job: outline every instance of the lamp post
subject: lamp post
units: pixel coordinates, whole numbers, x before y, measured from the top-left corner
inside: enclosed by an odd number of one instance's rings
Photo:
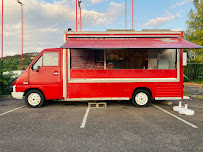
[[[133,4],[133,0],[132,1],[132,30],[133,28],[133,21],[134,19],[133,14],[134,16],[133,11],[134,7]]]
[[[2,33],[1,37],[2,35],[1,39],[2,37],[1,42],[1,60],[0,69],[1,67],[0,72],[0,79],[2,80],[3,76],[3,0],[2,1],[2,31],[1,35]],[[4,94],[4,88],[3,90],[4,86],[3,88],[4,84],[3,83],[1,80],[0,84],[0,89],[2,90],[2,94]]]
[[[77,30],[77,23],[78,25],[77,18],[77,4],[78,6],[77,1],[79,0],[76,0],[76,32]]]
[[[21,0],[17,0],[17,1],[21,6],[21,30],[22,38],[21,43],[22,47],[21,45],[22,49],[21,47],[22,51],[21,54],[22,52],[21,57],[21,64],[22,74],[23,72],[23,6],[22,2],[19,1]]]
[[[127,7],[126,0],[125,1],[125,29],[127,29],[127,18],[126,13],[127,15],[127,9],[126,11]]]
[[[81,2],[83,1],[79,0],[78,1],[78,3],[80,11],[80,31],[82,31],[82,27],[81,16]]]
[[[2,1],[2,37],[1,46],[2,44],[1,49],[1,65],[3,61],[3,0]]]

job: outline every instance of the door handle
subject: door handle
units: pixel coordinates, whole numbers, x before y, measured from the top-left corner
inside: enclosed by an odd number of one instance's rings
[[[61,73],[56,72],[52,73],[55,75],[59,75]]]

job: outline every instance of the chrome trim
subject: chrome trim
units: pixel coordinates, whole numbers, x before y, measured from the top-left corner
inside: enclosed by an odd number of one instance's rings
[[[14,85],[13,88],[13,92],[16,92],[16,85]]]
[[[55,75],[59,75],[61,73],[56,72],[52,73]]]
[[[63,49],[63,96],[65,100],[67,97],[67,85],[66,72],[66,50],[68,49]]]
[[[177,72],[177,82],[180,82],[180,49],[177,49],[177,66],[176,64]]]
[[[155,97],[155,100],[181,100],[183,98],[179,97]]]
[[[103,83],[108,82],[177,82],[179,81],[175,78],[110,78],[94,79],[90,79],[86,78],[88,79],[72,79],[68,82],[71,83],[92,83],[103,82],[101,83],[105,82]]]
[[[68,82],[71,78],[70,77],[70,63],[71,65],[70,60],[70,49],[68,49]]]
[[[127,97],[113,98],[109,98],[111,97],[107,98],[68,98],[65,100],[59,100],[62,101],[86,101],[99,100],[129,100],[131,99]]]

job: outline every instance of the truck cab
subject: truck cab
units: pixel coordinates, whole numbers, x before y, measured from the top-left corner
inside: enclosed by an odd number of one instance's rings
[[[44,100],[61,99],[62,96],[61,91],[61,58],[60,60],[61,54],[61,49],[60,48],[56,48],[52,49],[46,49],[44,50],[40,53],[38,55],[22,74],[18,77],[14,83],[13,89],[12,96],[17,99],[23,99],[23,95],[27,99],[28,105],[29,107],[29,104],[34,105],[38,105],[40,101],[41,102],[43,105],[44,101]],[[43,101],[42,103],[41,100]]]

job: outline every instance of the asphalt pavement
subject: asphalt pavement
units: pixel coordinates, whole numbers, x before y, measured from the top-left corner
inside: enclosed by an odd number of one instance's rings
[[[45,152],[66,151],[70,152],[74,151],[86,151],[90,152],[101,151],[116,151],[114,152],[123,151],[175,151],[183,152],[196,151],[203,151],[203,132],[202,128],[203,124],[203,101],[189,100],[185,100],[182,104],[188,104],[191,109],[195,110],[195,115],[191,116],[180,115],[171,108],[179,102],[173,102],[173,105],[166,105],[156,102],[145,108],[136,108],[128,101],[123,101],[119,102],[113,101],[107,101],[107,108],[90,108],[88,111],[87,103],[69,102],[57,102],[49,101],[44,107],[35,109],[26,107],[23,100],[7,99],[0,99],[0,152],[21,151],[30,152],[41,151]],[[82,123],[85,123],[84,129],[80,127]],[[189,123],[197,127],[197,128],[192,127]],[[189,124],[185,123],[184,121],[188,122]]]

